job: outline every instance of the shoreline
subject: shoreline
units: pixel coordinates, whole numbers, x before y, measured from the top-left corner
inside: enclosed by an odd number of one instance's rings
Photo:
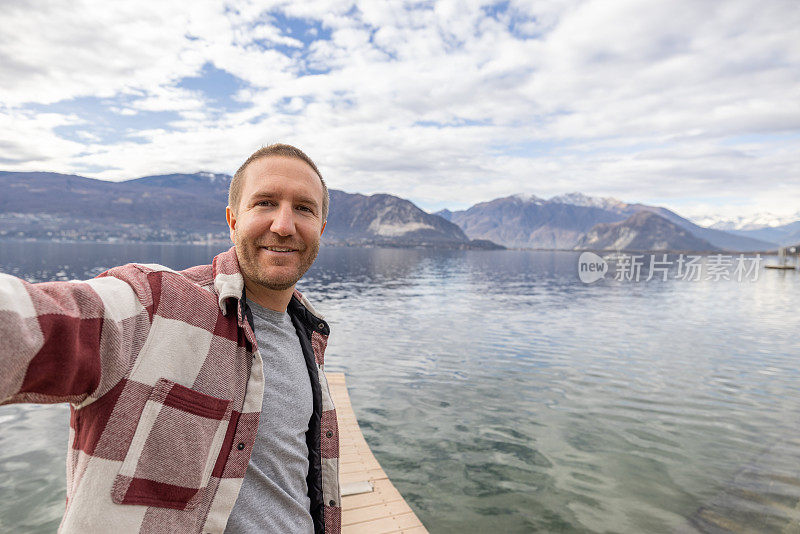
[[[726,255],[759,255],[778,255],[778,250],[745,251],[727,250],[714,250],[710,251],[696,250],[683,250],[591,249],[530,248],[508,247],[488,249],[480,248],[470,248],[468,243],[463,243],[464,247],[452,246],[442,246],[436,243],[417,244],[387,243],[364,243],[322,242],[321,246],[343,248],[432,249],[441,248],[449,250],[498,250],[544,252],[569,252],[573,253],[592,252],[599,254],[615,253],[642,254],[688,254],[710,256],[719,254]],[[62,240],[27,238],[12,238],[0,237],[0,243],[84,244],[109,245],[184,245],[213,247],[231,245],[230,241],[226,240],[202,241],[142,241],[120,240]]]

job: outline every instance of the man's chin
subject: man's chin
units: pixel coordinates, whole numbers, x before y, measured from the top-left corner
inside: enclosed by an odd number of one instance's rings
[[[277,284],[273,282],[256,281],[257,284],[261,286],[265,289],[273,291],[285,291],[289,289],[293,288],[296,282],[284,284],[282,283]]]
[[[298,253],[288,253],[285,258],[279,255],[271,253],[264,254],[261,247],[247,248],[237,243],[237,253],[241,247],[242,252],[239,258],[240,269],[242,273],[250,283],[254,283],[268,290],[277,291],[285,291],[292,288],[306,272],[315,259],[318,248],[315,247],[313,255],[304,254],[298,257]]]
[[[293,287],[298,282],[302,275],[296,273],[279,275],[281,274],[269,274],[261,272],[253,279],[253,281],[266,289],[277,291],[284,291]]]

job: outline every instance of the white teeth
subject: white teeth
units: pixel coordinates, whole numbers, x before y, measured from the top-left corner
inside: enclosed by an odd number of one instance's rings
[[[270,247],[264,247],[271,251],[282,252],[291,252],[293,249],[286,248]]]

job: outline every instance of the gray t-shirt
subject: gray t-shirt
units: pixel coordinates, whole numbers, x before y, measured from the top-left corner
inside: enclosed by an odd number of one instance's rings
[[[270,310],[248,300],[253,316],[254,328],[259,351],[263,360],[265,379],[263,403],[256,440],[242,487],[226,526],[225,534],[266,532],[287,533],[314,533],[306,479],[309,467],[306,433],[313,410],[312,390],[308,371],[296,331],[288,314]]]

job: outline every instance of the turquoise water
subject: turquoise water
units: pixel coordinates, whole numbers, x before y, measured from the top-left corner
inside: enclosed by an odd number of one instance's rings
[[[329,320],[333,331],[327,354],[327,369],[346,372],[350,393],[363,433],[387,473],[431,532],[790,532],[798,528],[800,492],[800,335],[800,272],[759,271],[757,281],[681,281],[617,282],[610,278],[587,286],[577,279],[577,252],[449,251],[390,249],[328,248],[300,286]],[[64,503],[64,461],[68,411],[66,407],[11,406],[0,409],[0,531],[53,532],[57,526]],[[185,246],[0,243],[0,270],[35,280],[83,278],[125,261],[157,262],[178,268],[208,261],[219,248]]]

